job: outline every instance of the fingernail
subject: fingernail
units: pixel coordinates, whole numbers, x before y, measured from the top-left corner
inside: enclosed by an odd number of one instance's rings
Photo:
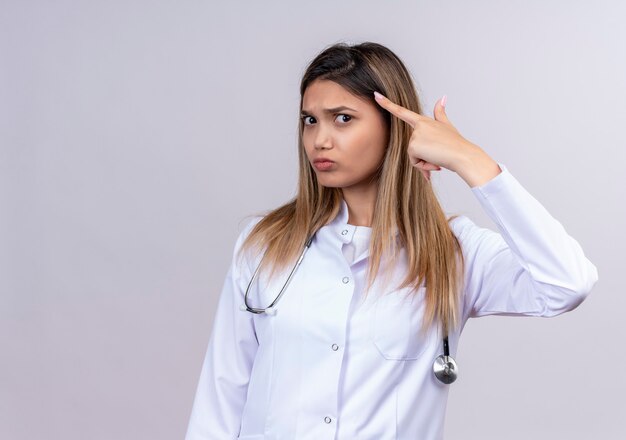
[[[442,107],[445,107],[447,99],[447,95],[444,95],[441,100],[441,103]]]
[[[375,98],[378,99],[382,99],[384,96],[378,92],[376,91],[374,91]]]

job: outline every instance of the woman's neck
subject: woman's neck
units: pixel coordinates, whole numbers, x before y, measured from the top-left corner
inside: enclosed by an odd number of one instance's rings
[[[347,223],[356,226],[364,226],[371,227],[372,224],[374,208],[377,195],[377,188],[374,184],[367,187],[355,187],[343,188],[342,191],[344,200],[348,208],[348,219]]]

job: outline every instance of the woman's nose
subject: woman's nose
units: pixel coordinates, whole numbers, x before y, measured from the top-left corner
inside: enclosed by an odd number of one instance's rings
[[[317,130],[316,130],[314,138],[314,145],[315,149],[325,149],[332,148],[332,135],[331,130],[323,126],[323,124],[318,124]]]

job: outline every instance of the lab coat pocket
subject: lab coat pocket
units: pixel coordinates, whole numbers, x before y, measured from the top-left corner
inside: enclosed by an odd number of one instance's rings
[[[424,310],[423,291],[423,287],[416,292],[409,288],[404,288],[381,296],[375,303],[373,325],[373,343],[384,358],[392,360],[407,360],[418,359],[428,345],[432,335],[430,331],[424,333],[420,332]]]

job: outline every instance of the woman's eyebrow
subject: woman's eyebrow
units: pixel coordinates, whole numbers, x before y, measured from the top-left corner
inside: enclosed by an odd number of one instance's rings
[[[341,106],[337,107],[331,108],[321,110],[325,113],[334,113],[345,110],[349,110],[354,112],[358,112],[359,111],[353,109],[346,106]],[[308,110],[304,109],[302,109],[301,114],[303,115],[307,115],[313,113]]]

